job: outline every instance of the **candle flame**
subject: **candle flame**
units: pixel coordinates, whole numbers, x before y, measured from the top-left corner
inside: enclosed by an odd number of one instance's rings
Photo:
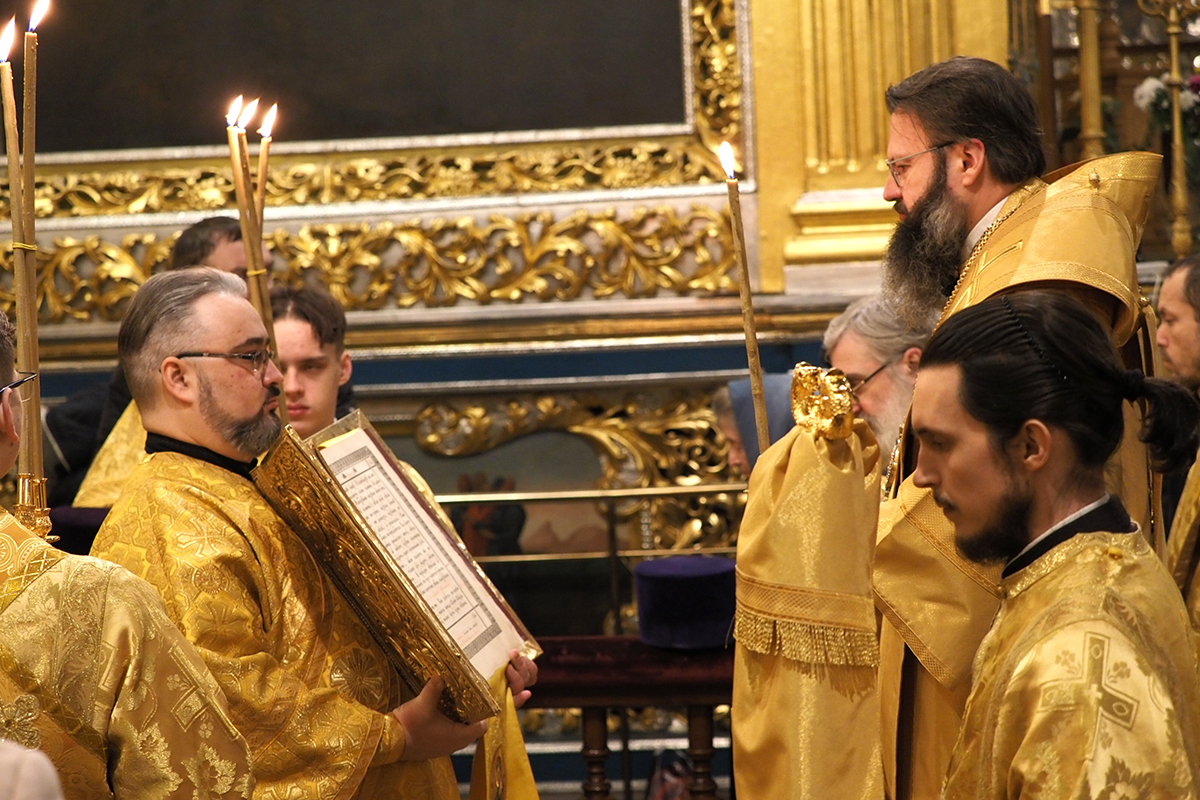
[[[241,111],[243,103],[243,95],[238,95],[231,104],[226,117],[227,125],[231,127],[235,125],[237,121]]]
[[[49,0],[40,0],[35,6],[31,15],[28,29],[30,32],[34,31],[49,9]]]
[[[244,131],[253,118],[256,112],[259,100],[255,99],[246,105],[237,121],[237,127]]]
[[[729,180],[735,180],[735,163],[732,148],[727,141],[720,144],[718,153],[721,165]]]
[[[271,138],[273,127],[277,113],[277,104],[273,104],[265,115],[262,124],[257,132],[264,138]]]
[[[5,28],[2,35],[0,35],[0,63],[8,61],[11,49],[15,36],[15,16]]]

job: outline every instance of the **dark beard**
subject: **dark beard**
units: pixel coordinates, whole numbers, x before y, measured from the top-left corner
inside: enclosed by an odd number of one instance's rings
[[[956,549],[967,560],[980,564],[1006,564],[1018,555],[1029,543],[1029,520],[1033,496],[1027,491],[1023,493],[1012,488],[1004,497],[995,515],[985,528],[968,540],[955,536]]]
[[[937,156],[937,166],[929,191],[914,206],[911,211],[895,228],[884,257],[883,293],[893,303],[901,317],[911,325],[918,328],[928,324],[929,317],[940,312],[953,289],[962,268],[962,249],[968,233],[966,208],[949,193],[945,157],[940,151]]]
[[[262,411],[247,419],[239,419],[234,417],[217,407],[211,387],[207,379],[202,377],[200,385],[200,410],[205,419],[222,438],[240,452],[254,457],[266,451],[274,442],[281,430],[281,422],[275,414]],[[279,396],[279,388],[273,385],[269,387],[268,400]]]

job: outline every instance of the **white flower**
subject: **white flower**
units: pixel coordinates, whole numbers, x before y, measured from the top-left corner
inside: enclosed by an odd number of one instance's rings
[[[1182,112],[1186,112],[1192,109],[1197,104],[1197,95],[1185,88],[1180,90],[1180,108]]]
[[[1143,111],[1149,111],[1153,105],[1159,92],[1165,91],[1165,86],[1161,79],[1153,77],[1146,77],[1133,92],[1133,99],[1136,106]]]

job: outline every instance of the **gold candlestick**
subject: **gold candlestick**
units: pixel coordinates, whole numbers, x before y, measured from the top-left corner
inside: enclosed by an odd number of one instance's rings
[[[234,182],[247,264],[247,282],[251,302],[259,313],[268,334],[271,350],[275,352],[275,340],[272,313],[265,267],[262,254],[261,231],[258,225],[258,216],[250,190],[253,185],[251,177],[245,129],[253,117],[259,101],[255,100],[240,110],[240,116],[232,105],[227,120],[236,119],[227,128],[233,167]],[[286,403],[280,402],[277,407],[280,420],[284,424],[288,423]],[[235,106],[240,107],[241,96],[235,102]]]
[[[762,372],[756,335],[756,330],[747,262],[738,182],[735,176],[732,149],[726,141],[719,147],[719,156],[727,177],[727,190],[733,227],[744,334],[748,356],[754,412],[760,455],[766,451],[770,444]]]
[[[1200,13],[1200,2],[1196,0],[1137,0],[1143,14],[1162,17],[1166,20],[1169,46],[1170,71],[1165,82],[1170,89],[1172,112],[1172,166],[1171,185],[1173,221],[1171,231],[1172,248],[1177,259],[1185,257],[1191,253],[1193,239],[1190,220],[1180,94],[1183,81],[1179,66],[1179,38],[1183,31],[1183,24],[1187,18]]]
[[[14,292],[17,315],[17,371],[33,374],[37,369],[37,311],[35,246],[27,235],[25,224],[25,195],[20,164],[15,96],[11,63],[8,59],[15,36],[15,18],[0,36],[0,100],[3,104],[5,143],[10,190],[10,214],[13,232]],[[47,537],[51,528],[46,500],[44,469],[41,444],[40,381],[34,378],[26,396],[31,398],[24,410],[18,461],[18,497],[13,513],[21,523],[42,537]]]

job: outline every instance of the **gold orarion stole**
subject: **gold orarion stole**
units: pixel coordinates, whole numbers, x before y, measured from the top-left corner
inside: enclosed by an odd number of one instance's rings
[[[363,415],[358,410],[304,441],[289,425],[253,473],[255,483],[276,512],[296,531],[348,599],[414,694],[433,676],[442,675],[447,687],[440,704],[444,714],[457,721],[475,721],[496,715],[501,710],[488,690],[488,679],[508,661],[509,651],[516,649],[533,658],[542,650],[464,547],[448,520],[413,480]]]

